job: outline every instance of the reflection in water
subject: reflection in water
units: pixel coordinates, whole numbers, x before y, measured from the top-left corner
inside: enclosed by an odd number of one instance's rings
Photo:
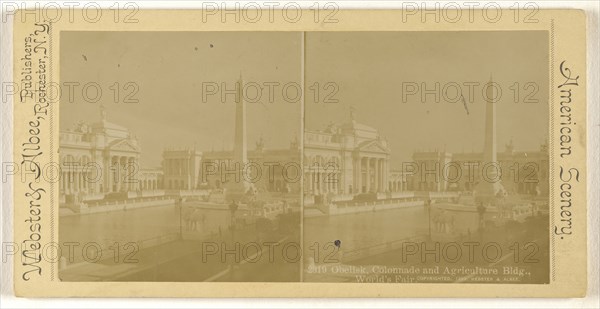
[[[317,242],[321,248],[325,243],[330,243],[336,240],[341,240],[343,250],[351,250],[401,239],[417,235],[423,235],[427,233],[428,227],[428,216],[424,207],[412,207],[410,208],[384,210],[373,212],[367,212],[333,216],[310,217],[304,219],[304,236],[305,252],[310,245]]]
[[[60,243],[71,242],[96,242],[102,246],[111,245],[115,242],[123,243],[144,240],[166,235],[179,233],[180,225],[180,212],[179,207],[173,205],[163,206],[85,215],[65,216],[60,218],[59,237]],[[204,234],[217,233],[220,226],[224,230],[231,220],[229,210],[202,209],[197,208],[200,215],[204,215],[206,219],[201,227],[200,225],[197,231]],[[238,211],[238,216],[244,216],[244,211]]]

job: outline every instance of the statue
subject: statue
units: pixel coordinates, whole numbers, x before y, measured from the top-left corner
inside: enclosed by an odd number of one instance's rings
[[[107,114],[104,106],[103,103],[100,107],[100,109],[101,121],[104,122],[106,121],[106,116]]]
[[[259,139],[256,143],[256,150],[258,151],[262,151],[264,148],[264,141],[262,135],[261,136]]]
[[[299,147],[298,139],[296,135],[295,135],[291,143],[290,144],[290,148],[293,150],[297,150]]]

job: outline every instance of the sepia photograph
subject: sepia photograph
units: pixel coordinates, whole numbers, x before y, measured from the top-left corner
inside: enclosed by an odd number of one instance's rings
[[[306,103],[304,141],[304,227],[305,281],[324,282],[437,283],[441,282],[490,283],[549,283],[548,174],[548,33],[544,31],[498,32],[448,32],[311,32],[306,35],[306,85],[312,85],[327,80],[336,81],[336,102]]]
[[[548,37],[545,31],[522,32],[432,32],[188,33],[65,33],[62,42],[61,83],[75,82],[73,100],[61,104],[60,155],[64,167],[60,191],[60,242],[72,254],[61,257],[60,279],[70,281],[283,281],[548,283],[548,273]]]
[[[121,297],[237,299],[239,305],[251,306],[250,298],[309,298],[326,305],[324,298],[352,298],[347,304],[381,298],[554,298],[580,298],[590,294],[597,267],[592,252],[598,242],[591,223],[598,210],[590,200],[597,179],[589,148],[598,130],[590,119],[589,54],[589,14],[575,9],[532,10],[531,3],[494,8],[422,10],[416,3],[400,9],[342,9],[333,3],[264,8],[207,3],[200,9],[136,9],[134,2],[107,8],[86,7],[67,11],[45,6],[40,19],[31,19],[37,11],[17,9],[9,15],[13,26],[10,46],[12,83],[4,84],[3,98],[13,103],[6,105],[11,151],[2,163],[11,207],[2,210],[9,220],[11,238],[3,244],[3,257],[11,282],[1,284],[12,288],[16,297]]]
[[[60,158],[64,173],[60,187],[59,239],[63,248],[59,273],[63,281],[299,281],[300,272],[301,152],[301,33],[121,32],[66,32],[61,35],[61,84],[74,83],[73,102],[63,101],[60,107]]]

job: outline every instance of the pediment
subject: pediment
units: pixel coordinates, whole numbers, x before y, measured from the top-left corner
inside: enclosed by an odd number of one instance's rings
[[[140,150],[138,146],[137,146],[127,139],[121,139],[119,140],[114,141],[108,146],[109,150],[114,151],[135,152],[139,152]]]
[[[388,148],[378,141],[374,140],[375,141],[368,141],[364,142],[358,146],[358,150],[362,152],[381,153],[389,153],[389,152]]]

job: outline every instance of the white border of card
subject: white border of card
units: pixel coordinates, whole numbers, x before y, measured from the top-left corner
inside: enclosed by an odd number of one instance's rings
[[[27,263],[21,263],[20,252],[14,256],[13,278],[15,295],[26,297],[348,297],[584,297],[588,288],[588,270],[597,269],[597,265],[589,266],[588,255],[588,229],[597,231],[597,224],[588,223],[590,214],[597,216],[597,211],[588,199],[588,186],[598,175],[590,176],[590,170],[597,170],[597,162],[589,160],[589,135],[597,133],[597,128],[590,133],[588,123],[598,119],[588,119],[590,92],[590,78],[597,78],[597,72],[588,72],[588,43],[585,12],[580,10],[535,9],[535,17],[524,23],[529,7],[525,7],[516,23],[512,9],[501,11],[505,18],[491,19],[478,9],[463,10],[462,18],[450,21],[441,18],[439,22],[420,15],[419,4],[400,10],[333,10],[337,6],[323,7],[322,16],[330,16],[332,22],[314,21],[314,10],[301,11],[310,18],[289,19],[280,9],[266,10],[258,20],[223,20],[218,7],[203,12],[198,10],[140,10],[127,22],[116,22],[110,9],[103,10],[101,14],[112,18],[96,18],[76,9],[57,11],[50,7],[37,13],[46,18],[35,21],[35,13],[21,15],[23,11],[15,11],[13,17],[12,44],[13,70],[7,74],[15,81],[19,80],[23,63],[19,61],[28,51],[22,46],[29,36],[45,33],[49,36],[40,47],[46,49],[47,73],[44,79],[58,81],[61,31],[341,31],[512,31],[535,30],[547,31],[549,36],[550,97],[549,140],[550,168],[550,280],[549,284],[381,283],[326,283],[304,282],[287,283],[179,282],[60,282],[58,274],[59,263],[41,260],[34,269]],[[12,197],[13,243],[22,246],[36,246],[39,234],[48,243],[58,242],[58,184],[42,180],[37,182],[13,180],[21,177],[17,174],[13,176],[11,192]],[[22,162],[25,154],[21,145],[25,142],[34,142],[42,152],[34,158],[39,162],[55,161],[59,112],[57,105],[23,104],[14,95],[12,104],[2,106],[12,112],[13,151],[3,161]],[[37,195],[42,205],[40,224],[35,234],[26,220],[30,215],[30,200]],[[560,114],[568,113],[576,125],[569,127],[569,139],[575,140],[567,156],[561,151],[561,144],[566,137]],[[562,103],[564,85],[570,85],[570,110],[566,111]],[[572,205],[570,209],[560,208],[563,199],[567,190]],[[568,236],[559,233],[563,222],[569,222]],[[565,178],[565,171],[577,172],[578,178]]]

